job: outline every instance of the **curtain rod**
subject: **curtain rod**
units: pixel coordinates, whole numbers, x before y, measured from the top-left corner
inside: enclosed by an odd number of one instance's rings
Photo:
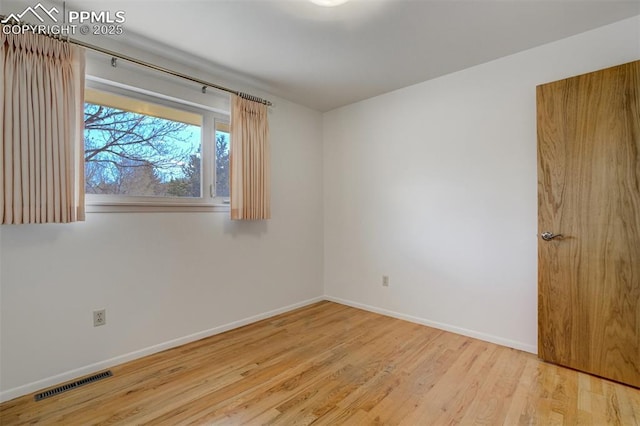
[[[69,38],[67,41],[71,43],[111,56],[112,58],[116,58],[128,61],[136,64],[145,67],[177,77],[202,85],[203,92],[209,87],[233,94],[245,99],[264,104],[268,106],[272,106],[272,102],[259,97],[231,89],[172,70],[147,62],[136,59],[129,56],[106,49],[77,40]],[[115,64],[112,60],[112,65]]]
[[[208,87],[214,88],[218,90],[237,95],[242,98],[269,106],[272,106],[272,102],[259,97],[231,89],[175,71],[147,62],[139,60],[117,52],[71,38],[63,38],[56,36],[52,36],[63,41],[78,45],[91,50],[99,52],[112,57],[112,66],[116,66],[113,58],[121,59],[145,67],[193,82],[200,84],[204,93]],[[44,33],[38,33],[51,37],[52,35]],[[5,15],[0,15],[0,18],[5,19]]]

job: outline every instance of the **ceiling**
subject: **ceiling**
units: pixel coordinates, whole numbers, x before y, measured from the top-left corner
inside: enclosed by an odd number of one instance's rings
[[[143,40],[148,48],[162,54],[173,51],[186,52],[204,63],[230,71],[275,95],[321,111],[325,111],[466,68],[640,14],[640,1],[530,0],[353,0],[335,8],[325,8],[304,0],[209,0],[153,1],[137,0],[79,1],[73,5],[100,10],[122,10],[126,11],[125,36],[122,40],[134,44]]]

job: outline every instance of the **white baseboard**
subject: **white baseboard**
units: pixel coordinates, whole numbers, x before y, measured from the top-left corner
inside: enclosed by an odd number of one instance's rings
[[[404,314],[352,301],[330,296],[323,296],[310,299],[213,328],[158,344],[102,361],[75,369],[50,377],[0,392],[0,403],[80,377],[88,375],[133,360],[165,350],[228,331],[305,306],[325,300],[416,323],[516,349],[532,353],[537,353],[536,346],[480,332]]]
[[[211,336],[240,327],[324,300],[324,297],[317,297],[243,319],[155,345],[75,369],[53,376],[4,391],[0,392],[0,403],[46,388],[109,368],[136,359]]]
[[[325,300],[331,301],[349,306],[384,315],[431,327],[470,337],[508,347],[532,353],[537,355],[537,347],[523,342],[507,339],[489,334],[463,328],[396,312],[352,301],[330,296],[325,296]]]

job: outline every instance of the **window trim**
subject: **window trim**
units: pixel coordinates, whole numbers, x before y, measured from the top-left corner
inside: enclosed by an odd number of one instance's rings
[[[230,119],[230,113],[208,106],[115,82],[96,77],[86,76],[86,88],[122,96],[171,108],[202,115],[203,119],[201,135],[212,135],[207,143],[203,138],[201,171],[202,192],[200,198],[177,197],[128,196],[101,194],[85,194],[86,213],[172,212],[230,212],[230,205],[228,197],[221,197],[215,196],[215,180],[216,160],[215,155],[216,131],[218,127],[229,127]]]

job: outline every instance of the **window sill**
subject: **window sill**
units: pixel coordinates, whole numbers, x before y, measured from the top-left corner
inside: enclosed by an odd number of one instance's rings
[[[97,203],[93,203],[87,203],[85,209],[86,213],[144,213],[167,212],[185,212],[189,213],[206,212],[230,212],[230,204],[220,204],[184,203],[176,204],[138,203]]]

